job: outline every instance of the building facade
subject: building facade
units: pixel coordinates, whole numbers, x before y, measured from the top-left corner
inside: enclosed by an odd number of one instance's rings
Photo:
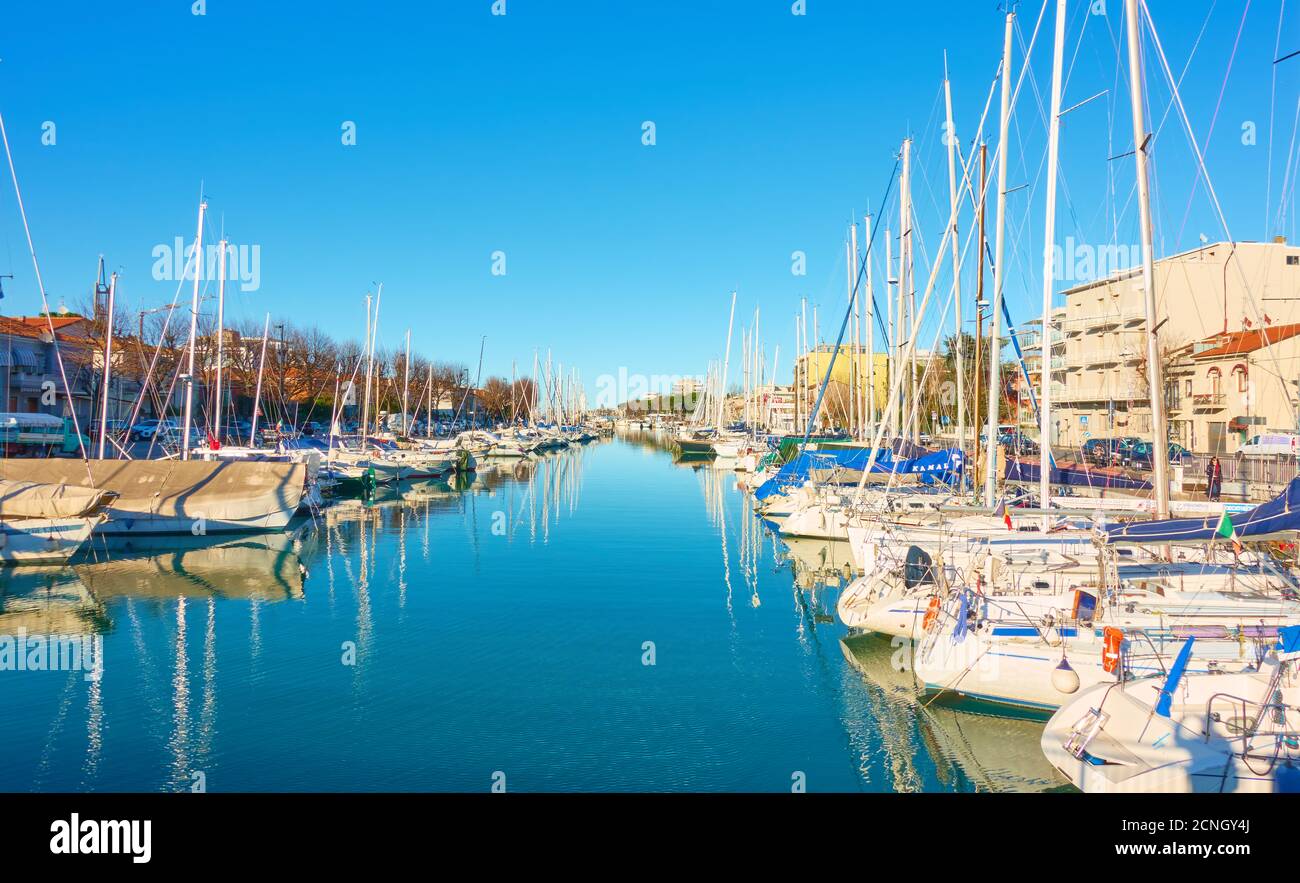
[[[1289,360],[1293,335],[1280,330],[1300,322],[1300,249],[1281,240],[1269,243],[1214,243],[1155,262],[1156,314],[1170,440],[1198,452],[1232,453],[1253,433],[1266,429],[1296,431],[1297,374]],[[1065,306],[1053,318],[1049,356],[1054,444],[1076,448],[1089,439],[1125,436],[1149,437],[1152,429],[1145,298],[1140,266],[1065,290]]]

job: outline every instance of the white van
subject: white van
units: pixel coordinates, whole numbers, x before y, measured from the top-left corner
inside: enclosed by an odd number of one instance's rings
[[[1281,455],[1300,456],[1300,435],[1288,433],[1271,433],[1253,436],[1237,452],[1244,455]]]

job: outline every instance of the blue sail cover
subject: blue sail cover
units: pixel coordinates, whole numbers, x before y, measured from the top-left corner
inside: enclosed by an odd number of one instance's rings
[[[803,483],[812,469],[827,469],[838,467],[855,473],[866,469],[871,449],[831,447],[802,453],[783,465],[776,475],[758,487],[755,492],[756,499],[761,500]],[[959,448],[930,453],[914,458],[895,457],[891,449],[881,448],[872,469],[872,474],[919,474],[923,483],[941,482],[952,483],[961,473],[964,466],[964,454]],[[854,478],[846,483],[857,484],[858,479]]]
[[[1092,470],[1085,466],[1078,465],[1050,468],[1049,473],[1049,480],[1052,485],[1098,489],[1152,490],[1150,482],[1144,479]],[[1015,460],[1009,458],[1006,463],[1004,480],[1037,484],[1040,480],[1041,470],[1039,461]]]
[[[1152,543],[1205,542],[1220,538],[1218,530],[1222,515],[1216,514],[1203,518],[1189,518],[1134,522],[1109,528],[1104,533],[1105,541],[1110,544],[1133,543]],[[1277,534],[1300,531],[1300,478],[1293,479],[1281,495],[1244,513],[1230,515],[1236,538],[1247,541]]]

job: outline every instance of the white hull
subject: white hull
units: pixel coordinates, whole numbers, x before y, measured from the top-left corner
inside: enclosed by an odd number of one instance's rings
[[[68,518],[30,518],[0,521],[0,565],[45,564],[67,562],[90,537],[101,516]]]

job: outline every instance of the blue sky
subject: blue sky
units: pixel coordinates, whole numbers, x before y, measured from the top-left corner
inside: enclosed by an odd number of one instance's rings
[[[940,92],[947,49],[958,136],[967,150],[1001,51],[1002,16],[990,1],[913,4],[807,0],[805,15],[792,15],[789,0],[506,0],[506,16],[491,15],[492,0],[437,0],[423,4],[209,0],[202,17],[184,0],[97,3],[10,4],[0,31],[0,98],[51,302],[81,303],[101,252],[121,275],[121,297],[129,311],[169,303],[176,283],[153,279],[154,247],[192,236],[200,181],[209,202],[209,230],[260,247],[260,289],[231,296],[229,314],[313,324],[338,337],[361,337],[366,289],[385,282],[381,339],[395,347],[410,326],[416,349],[435,358],[475,364],[481,335],[487,335],[485,374],[529,370],[535,348],[580,371],[590,390],[601,374],[702,374],[706,360],[721,356],[730,290],[739,290],[738,314],[747,321],[759,305],[768,361],[781,346],[780,374],[787,378],[800,297],[819,305],[824,337],[845,300],[844,236],[849,217],[876,209],[904,135],[915,137],[917,218],[926,250],[935,252],[948,206]],[[1205,156],[1234,237],[1248,240],[1295,231],[1294,207],[1276,224],[1297,107],[1300,60],[1271,64],[1279,37],[1279,0],[1149,0],[1174,72],[1187,68],[1181,91],[1199,140],[1215,125]],[[1087,243],[1136,243],[1132,159],[1107,161],[1131,146],[1121,0],[1070,0],[1065,107],[1106,90],[1106,95],[1067,116],[1062,138],[1060,236]],[[1019,320],[1039,311],[1043,176],[1052,12],[1049,7],[1011,137],[1011,201],[1008,297]],[[1202,187],[1192,188],[1191,152],[1176,113],[1167,116],[1156,141],[1157,254],[1166,254],[1223,236]],[[11,188],[0,188],[0,273],[8,273],[4,314],[33,313],[40,305]],[[1163,118],[1170,90],[1149,56],[1151,128]],[[1041,5],[1029,0],[1018,7],[1017,72]],[[1300,10],[1281,23],[1281,53],[1300,49]],[[807,252],[807,276],[790,273],[794,250]],[[1271,199],[1268,191],[1270,103],[1274,104]],[[642,145],[642,122],[656,123],[656,145]],[[356,123],[356,145],[340,143],[345,120]],[[492,275],[492,252],[506,255],[506,276]],[[56,144],[41,144],[45,122],[55,123]],[[985,132],[996,136],[996,97]],[[1246,124],[1254,124],[1255,144],[1242,143]]]

